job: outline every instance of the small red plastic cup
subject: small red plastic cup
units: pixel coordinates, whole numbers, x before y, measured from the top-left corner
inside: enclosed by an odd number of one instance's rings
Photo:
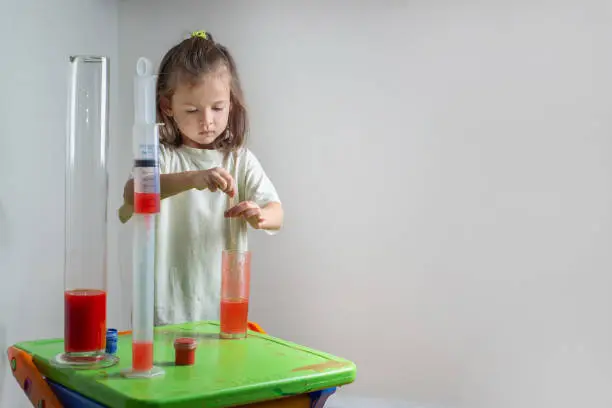
[[[192,365],[195,363],[195,354],[197,343],[194,338],[177,338],[174,343],[175,353],[175,365],[179,366]]]

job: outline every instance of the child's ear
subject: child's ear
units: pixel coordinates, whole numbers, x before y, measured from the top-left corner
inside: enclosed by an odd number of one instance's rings
[[[165,115],[170,117],[173,116],[173,115],[169,99],[166,97],[161,96],[160,101],[160,109]]]

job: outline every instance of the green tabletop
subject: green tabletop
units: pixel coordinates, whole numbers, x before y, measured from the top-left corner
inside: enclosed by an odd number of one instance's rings
[[[50,379],[106,406],[135,408],[146,407],[180,408],[193,407],[224,407],[257,402],[344,385],[355,381],[356,366],[350,361],[259,333],[249,332],[245,340],[224,340],[219,338],[219,326],[217,322],[199,322],[187,324],[159,327],[155,328],[154,363],[165,370],[165,375],[148,379],[129,379],[122,376],[120,371],[131,368],[131,335],[119,336],[117,355],[121,361],[115,366],[100,370],[76,370],[56,367],[48,362],[63,351],[63,339],[44,340],[19,343],[15,346],[30,353],[41,373]],[[193,366],[175,366],[173,341],[179,337],[193,337],[197,339],[196,361]]]

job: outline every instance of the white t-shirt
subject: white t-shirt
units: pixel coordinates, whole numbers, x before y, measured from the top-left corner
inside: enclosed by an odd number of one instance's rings
[[[246,220],[238,219],[225,219],[224,212],[233,204],[225,192],[193,189],[162,200],[157,224],[156,241],[155,300],[155,325],[174,324],[191,321],[218,320],[221,282],[221,251],[228,246],[230,222],[237,233],[239,248],[247,248]],[[160,145],[159,161],[161,174],[173,173],[222,167],[231,173],[237,184],[238,196],[233,199],[235,204],[244,201],[252,201],[262,207],[271,202],[281,202],[275,188],[252,152],[245,148],[224,160],[223,153],[213,150],[205,150],[182,146],[177,148]]]

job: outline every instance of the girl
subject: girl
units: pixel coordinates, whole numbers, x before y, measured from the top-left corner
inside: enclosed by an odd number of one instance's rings
[[[277,192],[256,158],[244,145],[247,131],[247,114],[242,89],[234,60],[227,48],[215,42],[210,34],[200,31],[170,49],[161,61],[157,83],[157,116],[161,122],[159,159],[161,196],[162,202],[156,234],[155,325],[162,325],[203,320],[218,320],[220,299],[221,255],[226,243],[228,218],[234,219],[243,224],[272,233],[282,227],[283,211]],[[133,214],[133,180],[129,180],[124,187],[124,203],[119,212],[121,223],[127,222]],[[239,235],[238,245],[246,248],[246,233]],[[227,205],[234,200],[238,204],[231,206]]]

